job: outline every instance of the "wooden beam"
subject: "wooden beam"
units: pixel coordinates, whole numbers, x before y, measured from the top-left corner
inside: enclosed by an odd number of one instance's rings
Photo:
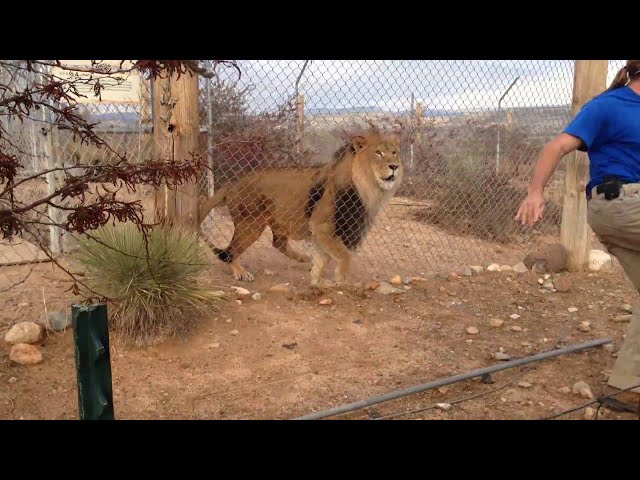
[[[589,180],[589,162],[587,154],[583,152],[574,152],[566,158],[565,188],[561,229],[561,243],[566,248],[568,255],[568,262],[567,267],[569,271],[581,271],[587,268],[589,259],[591,231],[587,222],[587,211],[586,186]],[[572,106],[572,115],[576,115],[582,106],[605,89],[608,69],[608,60],[575,60],[574,84]]]
[[[153,81],[153,122],[154,156],[157,160],[169,160],[184,161],[199,153],[199,83],[197,75],[192,76],[187,73],[180,76],[174,75],[169,78],[158,78]],[[195,231],[199,228],[198,204],[199,192],[197,181],[180,185],[175,191],[162,186],[155,193],[155,220],[169,221],[182,224]]]

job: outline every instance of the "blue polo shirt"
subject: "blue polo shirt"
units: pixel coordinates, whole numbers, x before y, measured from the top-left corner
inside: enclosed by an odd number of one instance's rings
[[[587,187],[587,193],[595,186],[601,184],[606,176],[615,176],[630,182],[640,182],[640,96],[626,86],[611,91],[607,91],[587,102],[563,132],[582,139],[584,146],[579,149],[588,153],[590,164],[590,181]]]

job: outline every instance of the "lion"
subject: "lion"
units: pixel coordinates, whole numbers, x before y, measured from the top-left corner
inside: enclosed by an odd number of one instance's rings
[[[352,252],[361,244],[378,212],[397,191],[403,179],[404,169],[399,153],[399,137],[376,132],[352,136],[334,155],[333,162],[314,168],[273,168],[253,172],[234,182],[224,186],[202,204],[199,214],[202,220],[217,206],[227,206],[234,223],[233,238],[226,249],[219,249],[204,239],[221,261],[230,264],[231,274],[239,281],[253,281],[255,277],[239,263],[239,258],[261,235],[268,225],[273,233],[272,246],[295,261],[307,263],[312,261],[310,272],[312,286],[329,286],[344,283],[350,266]],[[290,240],[311,240],[317,251],[313,259],[291,247]],[[331,259],[336,260],[335,283],[323,278],[327,265]]]

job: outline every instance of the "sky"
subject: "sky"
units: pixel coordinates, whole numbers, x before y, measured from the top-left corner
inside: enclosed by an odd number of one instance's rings
[[[411,110],[411,94],[425,105],[426,113],[441,111],[479,111],[496,109],[500,98],[514,80],[518,79],[502,102],[502,108],[570,105],[572,95],[573,73],[573,60],[448,60],[416,60],[330,61],[310,61],[301,77],[298,91],[305,95],[306,110],[373,107],[392,112]],[[242,74],[238,87],[253,85],[249,105],[251,111],[258,112],[272,109],[294,95],[296,79],[304,66],[305,60],[268,60],[250,61],[238,61]],[[624,65],[624,60],[610,60],[608,83],[612,80],[618,68]],[[228,78],[237,78],[237,74],[229,72]]]

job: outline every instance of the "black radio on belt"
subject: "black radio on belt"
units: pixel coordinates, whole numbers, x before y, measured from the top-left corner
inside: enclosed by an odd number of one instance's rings
[[[620,180],[618,177],[605,177],[604,182],[596,187],[597,194],[601,194],[604,193],[605,200],[611,200],[619,197],[622,186],[628,182]]]

